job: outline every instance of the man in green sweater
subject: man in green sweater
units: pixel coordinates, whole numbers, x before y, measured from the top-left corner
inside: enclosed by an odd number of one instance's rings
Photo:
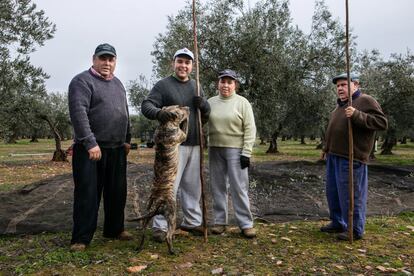
[[[375,131],[383,130],[387,130],[387,120],[378,102],[372,97],[362,93],[359,89],[359,78],[351,73],[350,85],[350,89],[352,97],[352,106],[348,106],[348,85],[347,74],[342,74],[333,78],[333,82],[336,86],[338,96],[337,105],[331,116],[326,133],[326,143],[324,148],[322,157],[327,160],[326,192],[330,215],[331,223],[320,228],[321,232],[334,233],[339,233],[338,239],[347,241],[348,237],[347,231],[349,198],[348,187],[349,156],[348,139],[348,118],[351,119],[353,134],[353,143],[354,161],[353,165],[354,179],[354,205],[353,226],[354,240],[362,239],[364,232],[368,186],[368,170],[367,163],[369,159],[369,155],[374,143]]]

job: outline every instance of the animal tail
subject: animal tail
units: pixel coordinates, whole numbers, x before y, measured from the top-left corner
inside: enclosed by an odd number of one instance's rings
[[[147,214],[144,215],[137,218],[129,219],[126,220],[130,222],[145,220],[143,219],[150,219],[156,215],[160,213],[159,210],[162,204],[160,203],[162,202],[158,202],[158,204],[153,205],[153,200],[151,199],[152,200],[148,203],[147,210],[148,210]]]

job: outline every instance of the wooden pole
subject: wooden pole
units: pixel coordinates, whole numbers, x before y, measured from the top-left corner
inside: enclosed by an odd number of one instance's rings
[[[205,186],[203,165],[204,161],[204,150],[203,148],[204,144],[203,133],[200,109],[197,109],[198,126],[199,134],[200,140],[199,138],[200,146],[200,175],[201,189],[202,195],[201,193],[202,205],[202,222],[204,234],[204,241],[206,242],[208,241],[207,236],[207,215],[205,197]],[[194,46],[195,65],[196,79],[196,87],[197,95],[200,96],[199,68],[198,51],[197,33],[196,14],[196,2],[197,1],[193,0],[192,5],[193,28]]]
[[[348,221],[348,235],[351,245],[353,241],[353,224],[354,202],[354,197],[353,174],[353,158],[354,160],[353,151],[353,132],[351,118],[348,118],[348,133],[349,133],[348,137],[349,159],[349,165],[348,184],[349,198]],[[350,77],[350,68],[349,45],[349,9],[348,0],[346,0],[346,69],[347,75],[348,97],[348,106],[352,106],[352,97],[350,85],[351,80]]]

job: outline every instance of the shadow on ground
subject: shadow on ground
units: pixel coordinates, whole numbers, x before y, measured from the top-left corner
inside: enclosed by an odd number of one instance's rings
[[[271,221],[282,221],[329,218],[325,196],[324,163],[300,162],[269,162],[257,163],[251,168],[250,177],[251,181],[250,194],[252,210],[256,218]],[[17,191],[6,193],[0,193],[0,234],[17,234],[65,231],[71,230],[72,221],[73,185],[71,174],[65,174],[28,185]],[[375,165],[369,165],[369,186],[368,215],[394,215],[407,210],[414,210],[414,166],[403,168]],[[128,168],[128,197],[126,211],[126,218],[136,218],[145,212],[145,206],[150,190],[153,175],[152,166],[145,164],[137,164],[129,163]],[[210,197],[207,190],[207,198],[208,218],[211,219]],[[230,219],[234,224],[234,219],[230,206]],[[127,223],[127,227],[135,227],[136,223]],[[102,225],[102,212],[100,212],[100,225]]]

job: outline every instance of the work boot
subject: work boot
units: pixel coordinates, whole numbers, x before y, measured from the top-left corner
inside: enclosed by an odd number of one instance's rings
[[[215,226],[210,229],[212,234],[219,235],[225,232],[226,230],[226,225],[213,225]]]
[[[156,241],[154,242],[163,243],[166,239],[166,232],[160,229],[157,229],[153,230],[152,236],[152,240]]]
[[[70,246],[70,250],[73,251],[80,252],[85,250],[86,249],[86,245],[82,243],[75,243]]]
[[[247,238],[252,238],[256,237],[256,229],[252,227],[253,228],[250,228],[242,229],[242,235]]]
[[[117,239],[125,241],[128,240],[132,240],[133,238],[132,234],[130,234],[130,233],[126,231],[122,231],[117,237]]]
[[[204,230],[203,226],[199,225],[201,226],[190,227],[186,226],[180,226],[180,229],[183,231],[188,232],[196,236],[200,236],[204,235]]]
[[[346,230],[346,232],[339,233],[337,236],[337,238],[338,240],[349,241],[349,235],[347,234],[349,234]],[[363,238],[363,235],[357,234],[355,231],[353,234],[353,240],[359,240]]]
[[[332,233],[339,233],[343,232],[343,231],[342,227],[335,227],[332,222],[327,225],[321,227],[320,230],[321,232]]]

